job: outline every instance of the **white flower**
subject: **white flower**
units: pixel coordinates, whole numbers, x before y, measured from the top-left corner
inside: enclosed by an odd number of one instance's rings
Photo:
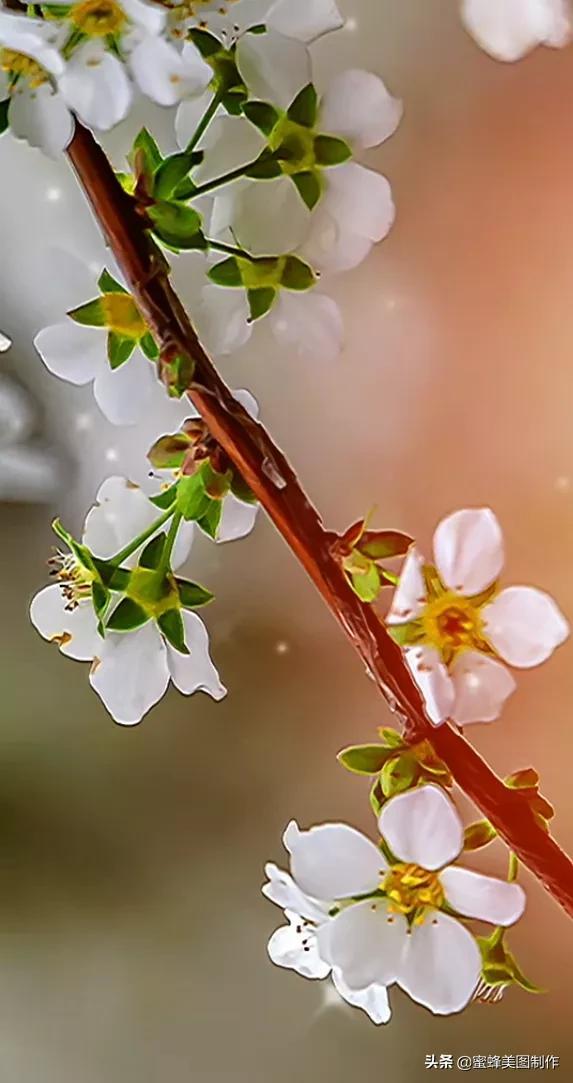
[[[231,42],[238,33],[252,26],[263,24],[289,37],[309,42],[329,32],[340,28],[345,23],[334,0],[182,0],[173,12],[174,18],[187,25],[197,25],[215,32],[222,31],[223,40]]]
[[[72,51],[61,86],[70,105],[90,127],[108,128],[126,115],[132,102],[133,91],[125,66],[110,49],[109,42],[113,41],[142,92],[162,106],[171,106],[189,95],[202,94],[212,77],[212,70],[192,44],[186,43],[182,49],[164,38],[168,13],[156,3],[145,0],[72,0],[61,24],[72,33],[79,33],[88,41]],[[59,0],[47,0],[48,5]]]
[[[284,910],[289,925],[279,927],[272,935],[268,944],[268,953],[273,963],[296,972],[309,979],[322,979],[331,974],[333,983],[339,995],[351,1005],[363,1009],[376,1024],[387,1022],[391,1015],[386,988],[375,983],[363,990],[351,990],[344,980],[341,971],[323,960],[320,956],[317,939],[317,929],[329,920],[327,904],[310,899],[299,889],[290,875],[270,863],[264,868],[269,881],[262,889],[265,896]]]
[[[207,629],[194,612],[181,611],[189,654],[178,653],[163,637],[154,623],[149,622],[137,631],[126,633],[107,632],[104,640],[98,633],[97,621],[90,597],[91,584],[82,567],[71,557],[63,558],[58,582],[41,590],[32,600],[30,614],[32,622],[44,638],[57,642],[63,654],[80,661],[91,661],[90,683],[114,719],[121,724],[135,725],[164,694],[170,681],[186,696],[200,689],[219,701],[226,691],[210,658]],[[103,483],[97,495],[97,502],[86,518],[83,541],[95,556],[106,559],[116,554],[123,546],[153,523],[158,516],[157,509],[138,488],[120,477],[110,477]],[[187,559],[193,535],[192,524],[182,523],[172,556],[172,566],[175,570]],[[137,552],[123,566],[132,566],[137,558]]]
[[[523,913],[526,898],[520,886],[452,865],[463,848],[463,826],[452,803],[440,788],[429,784],[390,799],[381,812],[378,828],[397,861],[390,865],[381,850],[362,834],[345,824],[326,824],[301,832],[293,821],[282,839],[291,856],[290,864],[295,891],[311,902],[316,912],[307,916],[315,926],[317,958],[333,967],[350,990],[358,993],[396,983],[415,1000],[438,1015],[460,1011],[470,1000],[481,975],[481,955],[475,939],[463,923],[443,910],[446,904],[461,917],[474,918],[502,926],[513,924]],[[264,892],[281,906],[286,895],[270,884]]]
[[[342,349],[344,333],[342,315],[338,304],[331,298],[315,290],[298,293],[281,290],[266,319],[277,342],[300,357],[313,361],[322,360],[328,362],[335,360]],[[241,289],[227,289],[213,284],[203,287],[200,306],[197,313],[197,324],[202,340],[210,352],[216,356],[227,355],[241,348],[250,338],[254,325],[250,318],[249,307],[245,292]]]
[[[538,45],[561,47],[569,43],[572,28],[570,0],[462,0],[462,18],[466,28],[484,50],[496,59],[504,61],[515,61]]]
[[[43,150],[47,154],[54,157],[68,145],[73,135],[74,123],[63,96],[57,91],[55,79],[63,74],[65,62],[52,43],[49,27],[40,20],[0,11],[0,101],[10,97],[8,117],[12,134]]]
[[[77,385],[93,382],[95,400],[103,413],[114,425],[134,424],[149,407],[154,393],[163,397],[166,393],[157,378],[154,365],[144,354],[138,344],[148,331],[131,296],[122,290],[103,290],[100,297],[102,324],[93,326],[77,322],[69,315],[64,323],[52,325],[40,331],[34,340],[36,348],[49,371],[60,378]],[[112,369],[109,357],[109,341],[111,335],[122,336],[131,350],[127,359]]]
[[[437,726],[449,717],[461,724],[497,719],[505,701],[515,688],[515,680],[497,658],[517,668],[529,668],[544,662],[569,635],[569,626],[552,599],[545,593],[532,587],[516,586],[499,591],[497,581],[504,562],[503,533],[491,509],[462,509],[443,520],[436,529],[433,542],[435,567],[426,565],[415,547],[408,553],[387,619],[392,634],[406,649],[406,661],[422,693],[430,721]]]

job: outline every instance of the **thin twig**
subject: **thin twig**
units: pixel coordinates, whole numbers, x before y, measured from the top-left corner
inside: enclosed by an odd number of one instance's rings
[[[507,844],[573,918],[573,863],[535,818],[525,798],[518,791],[507,788],[469,743],[447,723],[436,729],[427,720],[419,692],[405,664],[400,648],[394,643],[371,606],[360,601],[350,587],[331,549],[337,536],[326,530],[285,457],[260,423],[253,421],[232,395],[207,356],[171,284],[168,266],[151,244],[133,200],[120,186],[105,155],[89,131],[79,124],[67,153],[89,200],[97,220],[165,359],[180,355],[195,361],[194,379],[187,393],[216,440],[220,443],[318,589],[402,725],[404,734],[410,744],[426,739],[449,768],[458,786],[473,800]]]

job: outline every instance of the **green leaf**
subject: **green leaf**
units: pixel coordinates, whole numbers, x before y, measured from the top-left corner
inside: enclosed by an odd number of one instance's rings
[[[187,355],[177,355],[166,364],[163,369],[163,379],[166,384],[169,396],[180,398],[185,394],[193,379],[195,364],[193,359]]]
[[[146,332],[139,341],[139,344],[146,357],[151,361],[157,361],[160,352],[151,332]]]
[[[362,554],[375,560],[386,559],[406,554],[413,542],[412,538],[403,532],[392,530],[382,530],[378,531],[365,531],[360,538],[356,546]]]
[[[253,491],[243,478],[237,471],[233,471],[233,475],[231,483],[231,491],[236,498],[247,504],[253,504],[257,503],[257,497]]]
[[[409,788],[412,784],[416,775],[416,763],[414,757],[408,753],[388,759],[382,769],[380,777],[381,785],[384,796],[388,798]]]
[[[380,773],[388,759],[395,757],[395,751],[378,744],[351,746],[338,753],[337,759],[346,769],[356,774],[372,776]]]
[[[154,443],[148,452],[147,457],[152,465],[158,469],[178,469],[182,464],[186,453],[190,446],[190,441],[186,433],[176,433],[163,436]]]
[[[152,228],[157,237],[176,250],[206,249],[207,244],[201,229],[201,217],[195,210],[183,204],[172,201],[158,201],[146,210],[152,224]]]
[[[111,293],[122,293],[127,294],[128,292],[109,272],[105,267],[98,280],[98,286],[102,294]]]
[[[163,157],[155,140],[148,130],[144,127],[140,131],[135,139],[130,153],[128,157],[130,163],[133,168],[138,150],[142,154],[145,164],[147,172],[152,176],[157,168],[162,164]]]
[[[101,581],[96,579],[92,584],[92,599],[95,612],[99,619],[102,619],[110,599],[110,593]]]
[[[248,101],[243,106],[243,113],[251,123],[267,136],[269,136],[279,119],[279,113],[271,104],[261,101]]]
[[[202,476],[198,473],[192,476],[180,479],[177,486],[177,509],[186,520],[197,520],[209,510],[210,499],[205,492]]]
[[[176,578],[176,585],[178,590],[180,603],[184,608],[193,609],[207,604],[213,600],[214,595],[204,587],[192,581]]]
[[[190,655],[190,651],[185,642],[185,630],[181,614],[179,608],[174,608],[168,610],[160,615],[156,621],[161,631],[172,647],[182,654]]]
[[[381,582],[379,570],[373,562],[367,572],[356,572],[351,574],[351,584],[354,591],[361,600],[368,603],[373,602],[378,597],[381,587]]]
[[[221,286],[229,288],[241,287],[243,283],[240,268],[236,258],[232,256],[218,263],[211,267],[208,273],[209,279],[214,283]]]
[[[284,267],[281,278],[281,284],[284,288],[295,291],[305,291],[313,287],[316,282],[316,277],[310,266],[298,257],[291,255],[286,257]]]
[[[161,200],[168,200],[174,193],[180,183],[186,179],[196,160],[194,153],[184,151],[172,155],[163,161],[155,173],[153,184],[153,195]]]
[[[374,783],[370,791],[369,796],[370,805],[376,817],[378,817],[382,808],[384,801],[384,797],[379,778],[377,778]]]
[[[271,309],[276,297],[276,290],[270,287],[250,289],[247,292],[247,297],[250,309],[250,317],[251,321],[255,321],[265,315]]]
[[[352,156],[352,150],[344,140],[330,136],[321,134],[316,136],[314,143],[314,151],[316,162],[323,167],[329,167],[338,165],[348,161]]]
[[[319,201],[322,193],[322,187],[320,179],[316,173],[309,171],[305,171],[294,174],[291,178],[295,185],[303,201],[309,210],[313,209]]]
[[[9,125],[8,114],[10,103],[10,97],[0,102],[0,135],[4,133],[7,129]]]
[[[317,105],[318,101],[315,87],[310,83],[299,92],[290,106],[287,112],[288,119],[307,128],[313,128],[316,121],[317,113]]]
[[[243,106],[248,98],[248,92],[243,85],[238,85],[229,88],[227,92],[222,96],[221,101],[222,105],[228,113],[234,116],[240,116],[242,113]]]
[[[138,561],[138,566],[149,569],[155,569],[159,566],[163,553],[166,541],[166,534],[161,532],[149,541],[143,550]]]
[[[76,308],[67,312],[68,317],[78,324],[88,326],[105,327],[105,314],[100,296]]]
[[[221,472],[214,469],[209,461],[205,461],[201,467],[201,474],[205,491],[210,498],[220,501],[229,491],[231,485],[232,473],[230,469],[224,472]]]
[[[382,727],[378,731],[384,742],[389,748],[400,748],[404,747],[404,742],[400,733],[395,729],[388,727]]]
[[[149,618],[145,610],[132,599],[127,597],[121,601],[108,620],[106,626],[108,630],[120,632],[129,632],[141,627],[146,624]]]
[[[481,820],[467,826],[464,831],[464,850],[470,852],[481,848],[487,845],[497,837],[497,833],[488,820]]]
[[[274,156],[272,152],[264,150],[257,160],[246,170],[244,175],[252,179],[264,180],[273,179],[281,176],[283,171],[280,163]]]
[[[154,505],[162,510],[166,510],[175,503],[177,497],[178,487],[178,481],[168,488],[152,497],[150,497],[150,500]]]
[[[218,53],[221,48],[221,43],[218,38],[204,30],[196,28],[189,29],[187,37],[193,42],[201,55],[205,59]]]
[[[411,621],[398,625],[387,625],[387,632],[398,646],[407,646],[420,642],[424,634],[422,625],[420,621]]]
[[[215,540],[217,535],[222,513],[222,500],[211,500],[210,504],[207,510],[197,521],[200,528],[210,537]]]
[[[109,331],[107,338],[107,353],[109,364],[113,371],[120,367],[129,359],[135,348],[136,343],[134,339],[122,336],[113,331]]]

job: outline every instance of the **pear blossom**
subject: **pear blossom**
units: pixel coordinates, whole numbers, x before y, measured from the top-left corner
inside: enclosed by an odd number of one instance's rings
[[[318,270],[342,271],[354,267],[366,257],[373,245],[386,237],[394,221],[395,211],[390,185],[384,176],[348,159],[326,166],[315,160],[316,138],[337,137],[351,148],[364,149],[378,145],[394,133],[402,115],[402,104],[390,95],[381,79],[372,73],[351,68],[334,78],[318,106],[316,119],[310,128],[300,124],[280,113],[275,129],[266,138],[243,118],[220,118],[216,126],[205,136],[206,161],[197,172],[199,182],[211,178],[214,156],[224,157],[223,175],[254,160],[267,146],[274,150],[276,141],[287,139],[300,149],[300,160],[287,160],[281,176],[263,181],[243,178],[218,190],[214,201],[211,236],[224,237],[231,233],[236,243],[255,256],[294,251]],[[253,78],[254,65],[242,75],[259,96],[267,91],[267,100],[286,110],[310,81],[310,73],[301,62],[288,86],[277,95],[276,61],[269,62],[266,77]],[[315,195],[306,197],[297,191],[299,174],[314,177]],[[258,50],[264,58],[269,47],[266,35],[255,35]],[[298,42],[291,44],[306,57],[309,52]],[[180,121],[179,127],[188,138],[189,128]]]
[[[181,0],[173,9],[173,18],[177,25],[198,26],[219,34],[229,43],[239,34],[252,26],[264,24],[270,29],[278,31],[286,36],[307,42],[313,41],[325,34],[343,26],[344,21],[334,0]]]
[[[62,85],[72,106],[89,126],[102,127],[100,120],[103,103],[92,93],[86,75],[86,67],[104,67],[108,72],[102,88],[125,116],[133,100],[133,91],[127,72],[131,75],[142,92],[160,105],[171,106],[189,96],[202,94],[212,77],[212,70],[191,42],[181,47],[166,39],[167,11],[150,0],[69,0],[64,17],[56,16],[69,35],[67,41],[72,42],[71,54]],[[58,0],[47,0],[47,6],[58,5]],[[72,45],[76,36],[80,43],[77,48]]]
[[[392,635],[405,649],[406,662],[424,698],[428,718],[436,726],[449,717],[459,724],[496,720],[508,696],[516,689],[515,681],[503,663],[518,668],[529,668],[544,662],[569,634],[569,625],[550,596],[540,590],[523,585],[499,589],[498,578],[504,565],[504,548],[500,524],[490,508],[462,509],[443,519],[433,535],[434,565],[426,565],[415,546],[408,552],[386,621]]]
[[[43,21],[0,11],[0,100],[10,99],[8,121],[13,135],[42,149],[48,155],[55,156],[68,145],[73,135],[74,122],[65,100],[57,88],[56,79],[64,72],[65,62],[51,40],[49,29]]]
[[[83,385],[92,382],[96,401],[103,414],[115,425],[135,424],[150,406],[154,394],[164,396],[165,392],[157,377],[154,365],[139,344],[149,342],[148,329],[130,294],[104,271],[100,277],[102,295],[94,302],[88,303],[93,315],[88,310],[88,305],[72,310],[65,321],[44,328],[35,336],[35,346],[46,367],[55,375],[76,385]],[[112,354],[113,344],[120,341],[125,352],[114,358]],[[95,321],[88,324],[86,318]]]
[[[163,637],[155,623],[149,622],[137,630],[123,633],[106,631],[104,639],[98,630],[98,621],[91,600],[91,584],[89,572],[71,553],[59,561],[56,583],[42,589],[32,600],[30,611],[31,621],[44,638],[57,643],[62,653],[77,661],[91,661],[90,684],[116,722],[134,726],[162,698],[170,682],[185,696],[202,689],[218,701],[227,693],[209,656],[208,633],[201,619],[193,612],[181,610],[188,654],[180,653]],[[95,506],[87,514],[82,541],[94,556],[108,560],[134,538],[150,527],[157,518],[157,509],[138,488],[124,478],[115,476],[107,479],[98,490]],[[180,567],[188,557],[193,535],[193,524],[181,523],[172,555],[172,569]],[[133,568],[139,553],[137,549],[121,566]]]
[[[571,8],[569,0],[462,0],[461,11],[465,27],[483,49],[496,59],[503,61],[516,61],[538,45],[562,47],[570,41],[572,29]]]
[[[294,820],[288,826],[282,840],[290,856],[291,876],[268,866],[269,881],[263,892],[274,902],[301,915],[312,976],[322,976],[329,965],[352,993],[381,997],[380,991],[396,983],[414,1000],[437,1014],[448,1014],[462,1010],[472,998],[481,976],[481,957],[478,944],[462,920],[470,917],[504,927],[513,924],[524,913],[525,897],[521,886],[453,865],[463,849],[463,825],[452,802],[440,788],[430,783],[391,798],[384,806],[378,820],[379,831],[395,859],[390,863],[380,848],[354,828],[340,823],[328,823],[301,832]],[[297,953],[291,931],[272,938],[270,950],[278,963],[300,970],[305,956]],[[314,938],[308,943],[307,927]]]
[[[291,876],[271,863],[264,866],[268,881],[263,887],[263,894],[282,908],[289,924],[279,927],[272,935],[268,944],[268,953],[271,960],[276,965],[293,970],[303,976],[312,979],[323,979],[331,975],[335,989],[346,1002],[365,1011],[376,1024],[387,1022],[391,1015],[386,987],[375,983],[360,991],[350,989],[338,968],[334,968],[321,958],[318,947],[317,928],[329,920],[328,905],[308,897],[297,886]]]

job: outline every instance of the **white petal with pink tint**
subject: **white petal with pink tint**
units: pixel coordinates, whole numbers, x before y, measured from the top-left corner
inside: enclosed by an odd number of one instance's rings
[[[386,624],[401,624],[415,619],[422,613],[426,600],[426,589],[423,574],[423,559],[418,550],[413,547],[409,551],[405,559],[401,570],[398,587],[394,593],[390,609],[386,618]]]
[[[433,544],[436,567],[445,586],[466,596],[478,594],[491,585],[500,574],[504,561],[503,536],[497,519],[490,508],[476,508],[457,511],[441,521],[435,531]]]
[[[451,716],[458,724],[463,725],[476,722],[490,722],[499,717],[506,700],[516,688],[516,681],[504,665],[487,655],[476,651],[463,651],[453,662],[450,672],[455,691],[455,699]]]
[[[569,635],[569,625],[553,600],[548,594],[531,587],[515,586],[503,590],[482,612],[486,636],[498,654],[508,663],[518,668],[529,668],[544,662]]]
[[[441,725],[451,714],[455,698],[454,686],[446,668],[437,650],[427,646],[416,646],[405,650],[405,660],[422,695],[428,717],[433,725]]]
[[[431,784],[421,786],[394,797],[384,805],[378,821],[380,832],[399,861],[412,862],[428,870],[437,870],[458,857],[463,845],[463,826],[453,803],[438,786]]]
[[[525,894],[520,885],[483,875],[472,870],[452,865],[440,874],[440,880],[446,894],[447,900],[456,911],[465,916],[483,920],[495,925],[509,926],[521,917],[525,908]]]

